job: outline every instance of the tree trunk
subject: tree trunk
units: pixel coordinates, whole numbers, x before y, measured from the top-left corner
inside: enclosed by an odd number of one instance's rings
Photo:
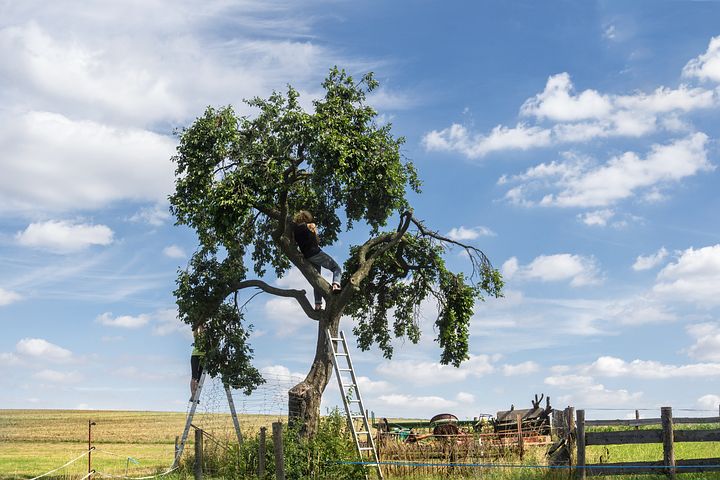
[[[337,336],[339,327],[340,313],[334,313],[326,310],[318,323],[318,331],[315,357],[309,372],[304,380],[289,390],[288,406],[289,410],[288,420],[291,427],[298,426],[301,437],[312,438],[317,431],[320,418],[320,406],[322,395],[332,375],[332,358],[327,345],[326,331],[328,328],[333,336]]]

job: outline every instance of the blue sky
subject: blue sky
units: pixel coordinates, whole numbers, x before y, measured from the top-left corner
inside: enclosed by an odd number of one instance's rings
[[[471,329],[471,359],[459,369],[439,365],[439,351],[432,339],[433,305],[422,305],[424,337],[418,346],[399,341],[391,363],[374,350],[353,355],[367,407],[383,416],[429,416],[446,410],[463,417],[529,404],[535,392],[551,396],[553,405],[595,409],[591,415],[624,416],[636,408],[673,407],[716,411],[720,400],[720,243],[718,182],[720,86],[720,3],[711,1],[583,2],[323,2],[200,1],[29,2],[0,1],[0,260],[0,361],[0,405],[4,408],[185,409],[191,340],[188,329],[177,321],[172,293],[177,269],[185,265],[197,242],[192,232],[173,225],[166,199],[173,186],[174,129],[187,125],[209,105],[233,104],[240,113],[253,114],[241,100],[293,84],[309,107],[327,70],[336,64],[357,75],[374,70],[382,88],[369,99],[396,134],[408,138],[402,153],[415,163],[424,182],[422,194],[411,197],[417,215],[439,231],[482,248],[506,277],[506,297],[478,305]],[[276,382],[289,383],[307,370],[314,350],[315,327],[291,300],[259,296],[248,306],[258,367]],[[362,239],[361,232],[350,232],[328,250],[339,261],[346,259],[348,245]],[[307,288],[299,273],[268,280],[278,285]],[[447,261],[458,270],[466,267],[461,254],[451,251]],[[325,406],[338,402],[331,382]]]

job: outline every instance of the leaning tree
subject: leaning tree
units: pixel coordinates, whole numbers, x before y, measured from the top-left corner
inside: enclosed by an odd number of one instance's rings
[[[324,97],[314,101],[312,113],[301,108],[298,92],[290,86],[286,94],[275,93],[266,99],[256,98],[247,103],[258,111],[255,116],[237,116],[231,107],[209,109],[181,134],[176,157],[176,190],[169,200],[178,223],[195,229],[200,243],[186,270],[180,270],[175,293],[181,319],[190,324],[206,323],[205,333],[198,339],[207,352],[205,366],[209,373],[248,393],[264,381],[252,363],[253,351],[248,342],[251,326],[243,319],[243,307],[238,305],[238,293],[247,289],[295,299],[309,320],[318,323],[315,356],[306,378],[289,391],[289,421],[299,423],[302,434],[312,436],[319,418],[321,397],[331,375],[332,359],[327,347],[326,330],[336,336],[341,315],[352,317],[359,348],[366,350],[376,343],[388,359],[393,355],[391,337],[405,337],[417,344],[422,333],[418,322],[419,306],[426,299],[435,299],[439,311],[435,323],[441,363],[457,366],[468,357],[468,330],[475,302],[485,295],[500,296],[502,277],[480,250],[438,234],[416,217],[405,195],[408,188],[418,193],[420,185],[414,166],[400,155],[403,139],[392,136],[390,124],[380,124],[375,110],[366,103],[366,95],[379,85],[370,73],[358,81],[334,67],[324,81]],[[340,233],[361,223],[370,232],[368,241],[350,247],[344,269],[341,293],[333,294],[328,283],[300,253],[294,240],[292,214],[302,208],[314,213],[322,246],[336,242]],[[295,266],[313,288],[319,289],[326,302],[325,310],[315,311],[303,290],[277,288],[264,280],[269,267],[279,279]],[[469,274],[450,272],[442,256],[452,245],[465,250]]]

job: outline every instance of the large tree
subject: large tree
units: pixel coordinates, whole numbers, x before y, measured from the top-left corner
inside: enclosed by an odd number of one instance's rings
[[[379,85],[370,73],[358,81],[334,67],[324,81],[325,96],[313,102],[313,112],[305,111],[298,101],[299,93],[290,86],[286,94],[275,93],[266,99],[256,98],[247,102],[258,111],[254,116],[237,116],[231,107],[210,108],[181,134],[176,157],[176,191],[171,197],[171,208],[179,223],[195,229],[200,243],[187,268],[179,273],[176,294],[181,319],[190,324],[207,323],[199,342],[207,349],[206,368],[229,384],[250,392],[264,380],[252,364],[252,350],[248,343],[251,326],[243,319],[243,308],[238,305],[238,292],[249,289],[295,299],[309,320],[317,323],[316,353],[306,378],[289,391],[290,421],[299,421],[304,435],[313,435],[319,418],[321,396],[331,376],[332,362],[327,346],[326,331],[336,336],[341,315],[353,317],[358,345],[365,351],[376,343],[388,359],[393,355],[391,337],[406,337],[416,344],[421,333],[418,321],[419,304],[429,298],[437,301],[438,313],[435,323],[441,363],[457,366],[468,357],[468,330],[475,303],[485,295],[500,296],[502,277],[480,250],[439,235],[416,217],[405,195],[409,188],[419,193],[420,184],[413,166],[400,155],[403,139],[392,136],[390,124],[380,124],[375,110],[366,103],[366,95]],[[299,251],[294,240],[292,214],[301,209],[312,211],[318,224],[321,246],[335,243],[341,232],[362,223],[369,232],[369,240],[349,248],[340,294],[332,294],[330,286]],[[294,266],[302,273],[311,288],[319,289],[327,304],[323,311],[315,311],[304,290],[277,288],[264,280],[268,267],[280,279]],[[444,251],[453,246],[465,249],[469,274],[450,272],[443,259]]]

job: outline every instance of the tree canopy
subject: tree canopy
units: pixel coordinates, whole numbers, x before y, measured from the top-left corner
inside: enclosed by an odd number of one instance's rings
[[[316,358],[306,381],[316,396],[324,390],[327,379],[316,371],[328,369],[322,338],[326,328],[336,331],[340,315],[349,315],[356,321],[354,331],[363,350],[377,344],[389,359],[392,355],[391,336],[419,341],[418,305],[430,296],[438,302],[437,333],[441,362],[457,366],[468,357],[468,330],[475,303],[486,294],[501,296],[502,277],[480,250],[437,234],[416,217],[405,195],[409,189],[420,193],[420,182],[413,164],[402,157],[400,149],[405,139],[393,136],[390,124],[380,124],[375,110],[367,104],[367,95],[379,86],[371,73],[358,80],[334,67],[323,82],[324,96],[314,101],[312,113],[302,109],[295,89],[246,102],[258,112],[252,116],[237,116],[232,107],[210,108],[181,134],[176,157],[176,191],[169,199],[178,223],[195,229],[200,243],[186,270],[180,271],[175,292],[181,319],[190,324],[209,323],[201,340],[208,353],[205,366],[211,374],[220,374],[226,382],[249,392],[263,380],[252,364],[252,349],[247,341],[251,326],[245,320],[236,293],[247,288],[296,299],[309,319],[319,322]],[[339,295],[330,295],[330,286],[301,255],[294,242],[292,215],[302,209],[311,211],[316,218],[321,246],[336,243],[342,231],[360,224],[369,226],[370,237],[364,244],[351,246],[343,270],[343,289]],[[280,289],[264,281],[269,267],[279,279],[293,266],[297,267],[312,287],[319,289],[326,301],[325,311],[314,311],[303,290]],[[465,249],[472,274],[450,272],[442,258],[447,248],[454,246]]]

